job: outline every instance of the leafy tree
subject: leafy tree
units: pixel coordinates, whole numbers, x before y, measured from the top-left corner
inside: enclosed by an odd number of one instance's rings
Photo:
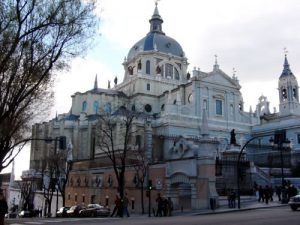
[[[85,1],[81,0],[1,0],[0,3],[0,171],[11,163],[13,159],[21,150],[26,142],[29,141],[28,136],[30,124],[38,115],[42,115],[51,104],[51,99],[53,99],[52,86],[53,86],[54,74],[66,68],[71,59],[81,54],[90,46],[90,42],[96,31],[98,21],[94,11],[96,5],[94,0]]]

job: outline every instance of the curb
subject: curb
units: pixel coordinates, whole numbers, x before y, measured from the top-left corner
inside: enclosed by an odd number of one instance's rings
[[[201,215],[218,214],[236,212],[248,211],[253,210],[269,208],[282,207],[288,206],[288,204],[284,204],[280,205],[274,205],[266,206],[268,205],[264,206],[252,207],[247,207],[238,209],[234,209],[222,210],[222,208],[219,212],[218,210],[207,212],[202,212],[192,214],[194,215]]]

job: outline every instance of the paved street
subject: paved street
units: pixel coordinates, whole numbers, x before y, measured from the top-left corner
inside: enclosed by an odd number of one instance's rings
[[[54,218],[46,219],[41,218],[31,219],[27,219],[7,220],[8,224],[13,225],[27,225],[31,224],[50,225],[60,224],[69,225],[75,225],[98,224],[104,225],[108,224],[113,225],[166,225],[211,225],[263,225],[287,225],[300,225],[300,211],[293,211],[287,206],[281,206],[283,207],[265,208],[257,209],[253,210],[221,212],[214,214],[203,214],[189,213],[181,214],[171,217],[150,217],[138,215],[133,215],[129,218],[64,218],[58,219]]]

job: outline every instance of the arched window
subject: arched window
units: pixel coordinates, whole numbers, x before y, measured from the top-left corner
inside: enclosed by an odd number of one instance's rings
[[[98,101],[94,101],[93,105],[93,109],[94,113],[96,113],[97,114],[99,110],[97,109],[99,109],[99,105]]]
[[[173,65],[167,63],[165,66],[166,66],[166,69],[165,74],[166,78],[174,79],[173,78]]]
[[[133,69],[131,65],[130,67],[129,65],[128,70],[129,75],[133,75]]]
[[[216,115],[221,115],[223,114],[222,110],[223,112],[222,107],[222,100],[216,100]]]
[[[282,89],[282,99],[285,101],[287,98],[287,91],[284,87],[284,89]]]
[[[230,116],[233,116],[234,114],[234,107],[231,103],[230,108]]]
[[[111,113],[111,103],[106,103],[105,108],[106,109],[104,109],[106,113]]]
[[[146,62],[146,74],[150,75],[150,62],[148,59]]]
[[[296,100],[297,98],[297,89],[295,88],[293,88],[293,96]]]
[[[241,101],[239,104],[239,110],[242,111],[243,111],[243,103]]]
[[[208,109],[207,100],[203,100],[203,109],[207,110]]]
[[[141,60],[139,60],[138,65],[138,70],[141,70],[142,69],[142,65]]]
[[[179,73],[177,69],[175,67],[175,79],[178,80],[180,79]]]
[[[85,112],[87,109],[87,102],[85,100],[82,104],[82,112]]]
[[[188,98],[188,102],[191,103],[192,103],[193,99],[193,95],[191,94],[189,94]]]

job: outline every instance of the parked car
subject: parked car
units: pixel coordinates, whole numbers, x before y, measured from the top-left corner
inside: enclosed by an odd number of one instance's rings
[[[106,216],[109,216],[110,214],[110,208],[102,206],[103,205],[95,204],[90,204],[85,208],[84,208],[79,212],[79,216],[86,217]]]
[[[69,210],[66,211],[68,217],[74,217],[79,216],[79,214],[80,210],[84,209],[81,207],[83,206],[77,205],[72,206]]]
[[[26,217],[29,218],[34,216],[33,212],[29,210],[22,210],[18,215],[19,217],[24,218]]]
[[[62,207],[57,211],[56,216],[57,217],[66,217],[67,215],[67,210],[71,209],[69,208],[71,207]]]
[[[300,195],[296,195],[296,196],[291,197],[289,202],[287,203],[290,205],[291,209],[295,211],[296,210],[299,208],[300,208]]]

